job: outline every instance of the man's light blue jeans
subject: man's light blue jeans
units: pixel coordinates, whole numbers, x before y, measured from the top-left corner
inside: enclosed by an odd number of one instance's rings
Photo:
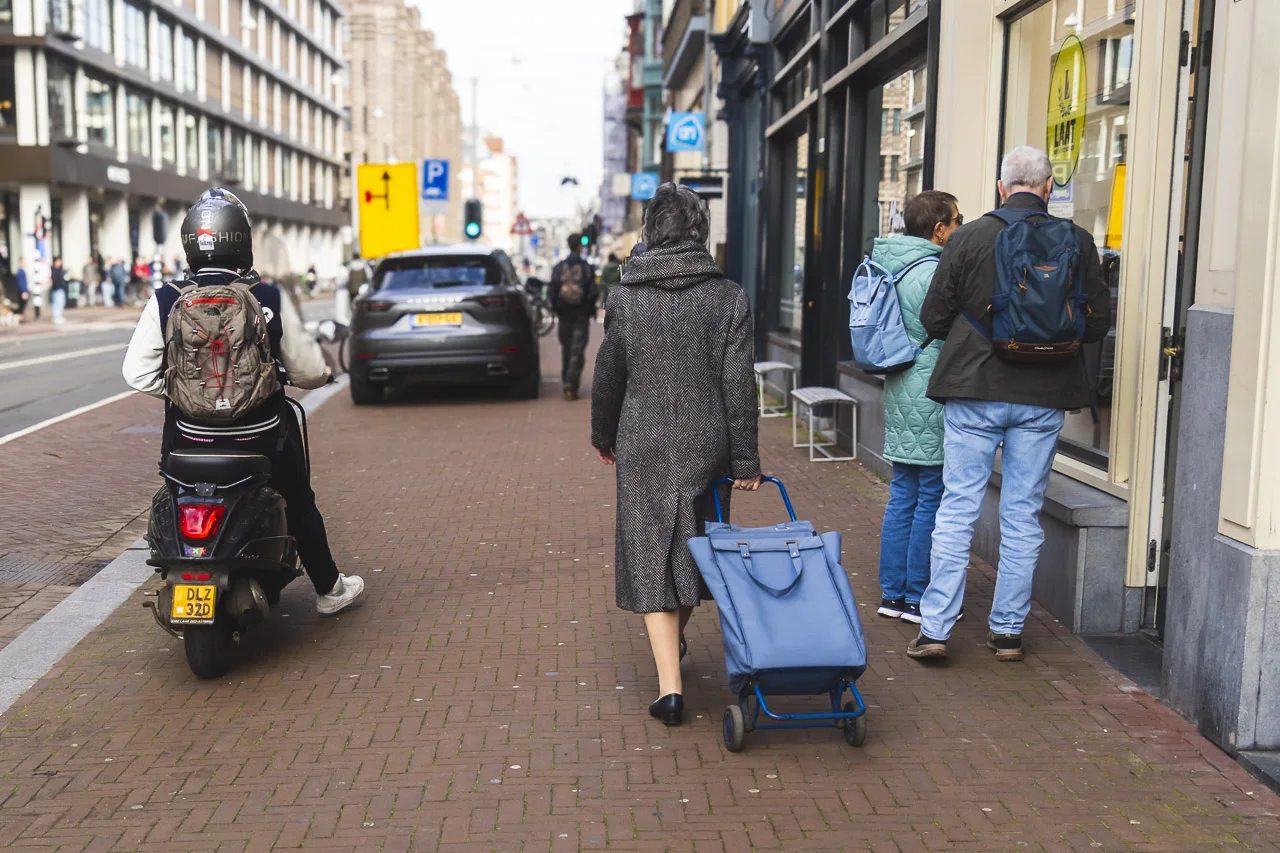
[[[932,542],[930,583],[921,601],[922,633],[933,639],[948,639],[962,606],[973,532],[992,471],[996,450],[1003,444],[1000,508],[1001,545],[997,580],[989,623],[992,632],[1020,635],[1029,612],[1033,577],[1044,536],[1039,519],[1059,433],[1064,423],[1064,410],[979,400],[948,400],[945,405],[944,494],[937,515]]]

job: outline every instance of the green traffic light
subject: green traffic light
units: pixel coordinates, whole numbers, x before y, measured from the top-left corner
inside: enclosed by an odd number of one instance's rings
[[[479,223],[471,222],[466,224],[466,233],[468,237],[475,238],[479,236],[481,229]]]
[[[586,235],[580,236],[580,244],[585,247],[589,245],[589,239]]]

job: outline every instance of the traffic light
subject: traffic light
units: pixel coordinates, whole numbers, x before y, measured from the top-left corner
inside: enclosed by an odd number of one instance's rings
[[[478,239],[482,232],[482,202],[477,199],[467,199],[464,205],[464,232],[467,238],[473,240]]]
[[[587,248],[590,244],[590,238],[586,233],[582,233],[579,238],[581,247]]]

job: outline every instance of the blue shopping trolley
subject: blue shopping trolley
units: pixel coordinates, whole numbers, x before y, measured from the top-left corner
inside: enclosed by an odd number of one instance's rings
[[[743,748],[746,733],[753,730],[836,726],[842,728],[849,744],[861,747],[866,737],[865,705],[854,683],[866,669],[866,642],[848,576],[840,563],[841,537],[837,531],[817,535],[811,522],[798,520],[782,481],[768,476],[764,480],[778,486],[791,520],[770,527],[744,528],[724,522],[718,487],[733,480],[721,480],[714,491],[718,522],[708,523],[706,535],[689,540],[690,550],[719,608],[729,685],[739,699],[723,715],[723,736],[726,747],[735,753]],[[769,709],[765,696],[828,695],[832,706],[829,713],[781,714]],[[759,724],[760,714],[779,723]],[[846,690],[853,698],[841,706]]]

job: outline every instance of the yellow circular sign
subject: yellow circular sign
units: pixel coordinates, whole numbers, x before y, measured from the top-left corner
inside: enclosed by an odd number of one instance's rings
[[[1054,61],[1050,79],[1047,113],[1046,149],[1054,168],[1055,184],[1065,187],[1069,183],[1078,166],[1085,129],[1088,98],[1086,78],[1086,60],[1084,46],[1078,37],[1071,35],[1065,39]]]

